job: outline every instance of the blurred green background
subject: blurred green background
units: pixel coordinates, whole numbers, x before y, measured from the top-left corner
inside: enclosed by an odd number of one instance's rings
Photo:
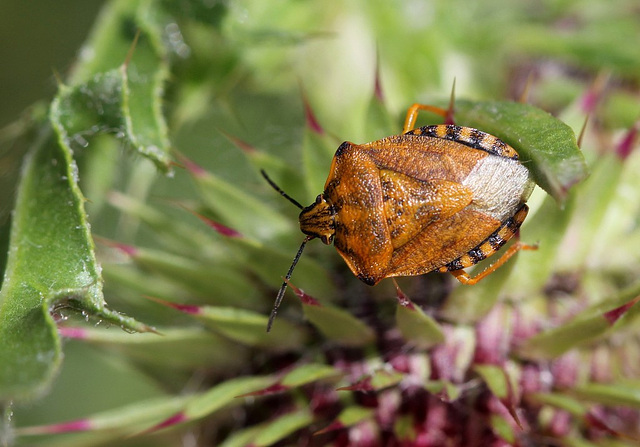
[[[102,1],[64,0],[55,2],[44,0],[23,1],[17,0],[3,0],[0,6],[0,59],[2,66],[0,73],[0,128],[17,119],[28,106],[39,100],[52,98],[56,91],[56,83],[54,72],[58,72],[63,78],[85,39],[95,20],[96,15],[103,3]]]

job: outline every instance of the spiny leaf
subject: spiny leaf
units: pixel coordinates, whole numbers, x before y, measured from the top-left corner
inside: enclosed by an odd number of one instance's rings
[[[374,416],[374,409],[357,406],[349,406],[341,411],[337,418],[329,425],[315,433],[316,435],[353,426],[365,420],[370,419]]]
[[[211,243],[211,231],[205,232],[185,222],[173,220],[165,213],[141,201],[118,192],[112,192],[109,196],[110,203],[118,209],[139,219],[150,227],[161,236],[160,240],[166,246],[176,251],[202,255],[203,247],[207,249],[205,255],[215,258],[229,256],[222,245]]]
[[[317,364],[306,364],[294,369],[285,376],[280,383],[285,386],[290,387],[298,387],[313,382],[338,376],[342,373],[329,365]]]
[[[72,157],[72,150],[86,147],[88,136],[100,132],[108,132],[125,139],[164,170],[168,169],[166,130],[160,112],[161,87],[168,70],[147,37],[154,32],[160,33],[159,28],[148,27],[141,35],[137,56],[127,64],[102,71],[93,71],[80,63],[75,73],[76,83],[61,87],[51,106],[49,116],[53,131],[45,128],[25,164],[11,234],[11,249],[0,299],[0,334],[3,341],[0,347],[0,400],[19,397],[32,397],[43,392],[51,381],[60,364],[60,344],[54,322],[49,313],[50,308],[63,304],[75,307],[133,330],[149,330],[146,326],[106,309],[101,288],[102,279],[96,262],[81,193],[77,184],[77,167]],[[119,33],[121,14],[132,14],[139,5],[134,2],[121,2],[104,16],[105,35]],[[105,49],[113,49],[115,40],[102,40]],[[124,62],[126,52],[122,52],[120,61]],[[108,25],[116,26],[107,33]]]
[[[213,365],[214,371],[218,365],[225,370],[239,368],[247,359],[250,353],[224,338],[200,328],[188,328],[180,329],[168,328],[160,330],[160,334],[128,334],[121,331],[89,328],[67,327],[61,327],[59,333],[66,337],[80,339],[92,344],[99,345],[113,351],[119,352],[138,362],[157,367],[164,365],[167,358],[172,358],[168,369],[187,369]]]
[[[398,384],[405,378],[404,374],[394,371],[390,371],[386,369],[379,369],[367,375],[351,385],[338,388],[339,391],[352,391],[367,392],[378,391]]]
[[[408,297],[398,289],[398,295],[399,303],[396,309],[396,319],[397,325],[406,340],[425,349],[444,341],[444,334],[439,326],[433,318],[423,312],[421,308],[413,304]]]
[[[516,411],[515,404],[515,396],[518,394],[514,392],[512,383],[507,372],[504,368],[494,365],[476,365],[473,370],[480,375],[491,391],[505,406],[513,418],[520,427],[522,426]]]
[[[220,447],[270,446],[285,438],[296,431],[309,425],[313,422],[313,416],[309,410],[305,408],[298,408],[294,411],[264,423],[252,426],[247,429],[237,431],[230,435]]]
[[[522,226],[522,237],[526,238],[526,242],[538,243],[538,250],[524,254],[520,253],[511,273],[507,279],[504,288],[511,296],[524,298],[534,292],[541,291],[544,286],[553,273],[561,246],[561,242],[565,235],[570,223],[573,212],[578,205],[576,195],[571,193],[563,209],[560,209],[555,201],[549,196],[545,197],[541,205],[533,216],[529,217]]]
[[[296,293],[303,303],[303,310],[306,317],[323,335],[329,339],[347,346],[361,346],[371,342],[374,338],[374,332],[360,320],[354,317],[350,314],[338,308],[322,305],[314,298],[308,295],[300,289],[289,283],[289,287]]]
[[[444,381],[427,381],[425,384],[425,389],[434,394],[444,401],[448,402],[452,402],[458,399],[464,390],[459,386],[448,381]]]
[[[202,394],[189,401],[186,406],[183,413],[183,421],[192,421],[209,415],[229,405],[238,405],[243,403],[242,399],[236,397],[250,390],[264,387],[274,379],[267,376],[261,377],[241,377],[228,380],[219,384]]]
[[[607,232],[607,226],[603,225],[606,221],[607,210],[611,209],[612,201],[621,179],[624,164],[614,153],[604,153],[593,165],[591,175],[577,189],[578,206],[573,207],[572,221],[578,224],[571,227],[575,234],[571,237],[580,242],[565,253],[560,255],[565,258],[564,268],[582,268],[592,255],[594,244],[601,236],[602,232]]]
[[[640,389],[637,383],[628,383],[621,382],[609,384],[595,383],[590,383],[578,386],[568,391],[569,395],[591,402],[600,403],[609,406],[622,406],[640,409]]]
[[[545,57],[557,57],[584,67],[588,67],[598,70],[612,69],[619,73],[638,79],[640,64],[633,41],[640,31],[636,18],[634,14],[624,14],[624,7],[620,5],[622,14],[618,16],[597,15],[597,20],[590,20],[590,26],[580,26],[568,33],[558,30],[547,32],[542,32],[539,26],[529,25],[520,30],[514,42],[521,47],[522,51],[536,55],[544,54]],[[616,29],[615,33],[611,33],[611,29]]]
[[[83,204],[84,200],[77,184],[75,166],[67,146],[47,131],[26,161],[19,190],[11,233],[11,249],[0,298],[0,373],[0,400],[34,397],[45,390],[56,373],[61,361],[60,343],[54,320],[49,313],[50,308],[62,305],[78,308],[132,330],[145,331],[149,328],[131,319],[106,309],[102,293],[100,271],[96,261]]]
[[[253,445],[257,447],[263,447],[270,446],[298,430],[309,425],[313,420],[313,416],[308,408],[299,408],[294,411],[269,422],[253,441]]]
[[[259,389],[242,394],[238,397],[255,396],[261,396],[285,392],[298,387],[321,380],[326,380],[335,378],[342,373],[331,366],[319,364],[304,364],[295,367],[281,378],[267,386]]]
[[[42,426],[23,427],[16,430],[18,435],[31,436],[52,433],[65,433],[75,431],[103,431],[112,432],[111,439],[123,436],[141,429],[149,424],[162,419],[182,408],[191,396],[166,396],[138,402],[122,407],[91,415],[83,419]]]
[[[237,302],[237,296],[247,297],[247,302],[251,302],[254,289],[248,282],[246,277],[232,261],[226,262],[221,259],[214,262],[195,260],[162,251],[143,248],[138,248],[127,246],[128,251],[137,266],[147,272],[151,272],[163,278],[179,285],[184,290],[200,296],[211,295],[210,291],[213,285],[217,287],[215,296],[211,297],[212,302],[222,305],[229,305]],[[121,243],[118,247],[124,247]]]
[[[637,303],[640,295],[640,284],[636,284],[624,291],[618,296],[613,297],[605,303],[600,303],[584,311],[563,325],[540,333],[526,340],[518,350],[522,355],[529,358],[552,358],[560,355],[575,347],[591,342],[603,336],[624,314],[635,315],[640,311],[640,307]],[[632,321],[629,317],[626,321]]]
[[[586,405],[574,397],[561,393],[557,392],[555,393],[531,393],[527,394],[527,399],[530,399],[535,402],[540,404],[549,405],[566,411],[575,416],[583,417],[588,411]]]
[[[134,63],[96,74],[85,82],[75,85],[60,87],[59,92],[52,104],[50,113],[52,124],[61,137],[61,142],[73,149],[86,147],[89,143],[87,138],[98,133],[109,133],[127,142],[140,153],[153,161],[159,169],[165,172],[169,170],[169,160],[166,153],[169,146],[166,127],[160,112],[160,98],[162,84],[166,75],[166,67],[156,60],[152,59],[153,52],[149,47],[146,51],[151,55],[145,54],[145,48],[138,48],[139,56],[136,60],[144,59],[149,66]]]
[[[200,192],[201,197],[206,207],[214,213],[223,223],[238,231],[242,234],[257,240],[268,240],[289,231],[293,225],[284,216],[278,213],[264,203],[250,195],[237,185],[232,185],[219,177],[205,170],[189,160],[183,157],[182,162],[186,164]]]
[[[268,317],[258,313],[238,308],[224,307],[202,306],[195,315],[218,333],[244,345],[280,350],[300,349],[307,340],[308,334],[302,329],[286,321],[280,321],[278,325],[274,326],[269,334],[265,334]]]

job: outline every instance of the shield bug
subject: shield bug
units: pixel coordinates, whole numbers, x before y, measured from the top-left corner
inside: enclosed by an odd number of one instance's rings
[[[463,270],[494,254],[517,233],[528,212],[526,201],[535,187],[528,170],[519,162],[517,152],[498,138],[476,129],[447,124],[413,128],[419,110],[428,110],[443,114],[443,110],[415,103],[407,113],[403,134],[360,145],[344,141],[334,155],[324,190],[311,205],[304,207],[287,195],[262,172],[271,186],[301,209],[299,220],[301,230],[306,236],[297,253],[276,298],[267,329],[272,325],[293,270],[308,240],[318,238],[325,244],[333,244],[354,274],[369,286],[389,277],[421,275],[432,271],[451,272],[462,284],[474,284],[494,271],[519,250],[536,248],[520,243],[514,244],[491,266],[473,278]]]

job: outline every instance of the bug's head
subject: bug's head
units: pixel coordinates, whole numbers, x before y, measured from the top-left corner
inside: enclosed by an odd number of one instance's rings
[[[299,218],[301,229],[307,235],[303,241],[285,277],[282,285],[277,294],[267,325],[267,332],[269,332],[276,317],[280,305],[282,301],[290,278],[296,265],[300,258],[307,242],[315,237],[319,238],[326,244],[331,244],[335,233],[335,229],[334,220],[335,212],[330,203],[328,203],[322,194],[318,196],[313,204],[305,208],[287,194],[269,178],[265,171],[262,169],[261,174],[270,185],[285,198],[302,210]]]
[[[317,197],[314,203],[303,209],[299,216],[299,220],[301,231],[308,236],[319,238],[323,243],[328,245],[332,243],[335,233],[335,211],[333,207],[325,198],[321,193]]]

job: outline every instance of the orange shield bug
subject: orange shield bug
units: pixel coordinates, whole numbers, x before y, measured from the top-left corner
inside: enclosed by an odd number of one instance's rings
[[[332,243],[355,275],[370,286],[387,277],[420,275],[433,271],[450,272],[463,284],[474,284],[494,271],[519,250],[536,248],[520,243],[514,244],[491,266],[473,278],[463,270],[494,254],[517,233],[528,212],[526,202],[535,186],[528,171],[519,161],[517,152],[498,138],[476,129],[451,125],[436,125],[414,128],[418,110],[445,112],[427,105],[414,104],[408,111],[403,133],[365,144],[342,143],[334,155],[324,190],[310,206],[304,207],[287,195],[262,172],[267,181],[279,192],[302,210],[299,217],[301,231],[306,235],[278,293],[267,327],[268,332],[274,320],[293,270],[307,242],[316,237],[326,244]]]

